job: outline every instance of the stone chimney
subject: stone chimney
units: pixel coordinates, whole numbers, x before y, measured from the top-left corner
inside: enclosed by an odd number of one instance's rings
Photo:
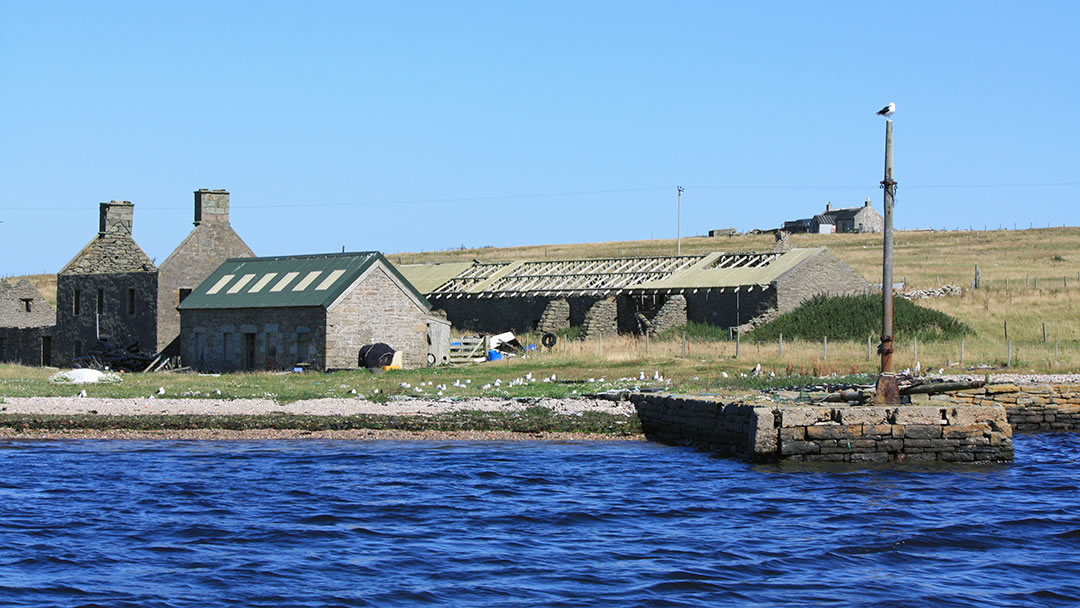
[[[198,226],[202,223],[229,223],[229,192],[223,189],[210,190],[206,189],[201,189],[194,192],[194,225]]]
[[[863,206],[868,208],[871,207],[871,200],[868,196]]]
[[[832,209],[832,207],[831,202],[827,202],[825,210],[826,212],[830,212]]]
[[[99,226],[99,236],[105,236],[109,234],[121,234],[130,236],[132,232],[133,216],[133,204],[129,201],[115,201],[100,203]]]

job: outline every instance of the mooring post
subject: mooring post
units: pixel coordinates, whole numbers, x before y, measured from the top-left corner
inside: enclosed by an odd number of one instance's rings
[[[882,285],[883,309],[881,342],[878,349],[881,356],[880,373],[877,383],[877,402],[883,404],[899,404],[899,391],[897,377],[892,374],[893,334],[893,297],[892,286],[893,264],[893,213],[894,197],[897,185],[893,178],[892,140],[893,120],[886,120],[884,179],[880,182],[884,192],[883,205],[883,262]]]

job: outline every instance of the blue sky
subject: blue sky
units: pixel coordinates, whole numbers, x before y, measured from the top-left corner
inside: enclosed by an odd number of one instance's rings
[[[160,263],[191,229],[193,189],[224,188],[231,192],[233,225],[259,256],[371,249],[386,252],[675,237],[676,185],[684,185],[682,234],[697,235],[718,227],[772,227],[833,205],[852,206],[869,197],[880,211],[884,123],[873,112],[894,101],[898,228],[1080,225],[1077,102],[1080,10],[1074,2],[1002,3],[995,2],[859,3],[585,2],[0,2],[0,107],[5,125],[0,154],[0,276],[58,271],[97,231],[98,202],[117,199],[135,202],[135,240]]]

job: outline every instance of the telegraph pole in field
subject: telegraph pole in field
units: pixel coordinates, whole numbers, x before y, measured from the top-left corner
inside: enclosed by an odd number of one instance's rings
[[[677,186],[677,255],[681,255],[681,196],[684,191],[684,187],[681,186]]]
[[[886,116],[885,160],[884,177],[880,184],[884,191],[883,264],[882,286],[883,304],[882,331],[881,341],[878,350],[881,357],[880,374],[877,384],[877,403],[890,404],[899,403],[899,396],[897,378],[892,373],[892,357],[894,349],[893,330],[893,209],[897,182],[893,180],[892,132],[893,121],[887,118],[895,111],[895,104],[890,104],[877,114]]]

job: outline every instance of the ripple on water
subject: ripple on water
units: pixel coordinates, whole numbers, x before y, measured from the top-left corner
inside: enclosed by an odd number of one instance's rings
[[[0,484],[0,595],[9,606],[410,606],[423,603],[462,606],[671,606],[817,604],[828,606],[1065,606],[1080,603],[1080,569],[1074,556],[1080,548],[1080,500],[1075,466],[1080,438],[1062,434],[1016,436],[1017,463],[1012,466],[872,468],[748,465],[692,450],[637,442],[193,442],[14,442],[0,445],[0,462],[7,474]]]

